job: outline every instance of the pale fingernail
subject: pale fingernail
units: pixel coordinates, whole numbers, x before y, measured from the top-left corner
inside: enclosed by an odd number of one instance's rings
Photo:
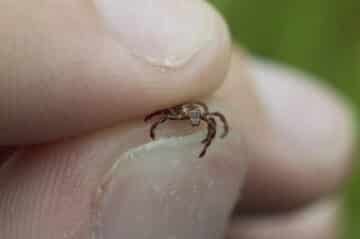
[[[94,230],[94,238],[109,239],[125,238],[129,239],[154,238],[219,238],[223,236],[227,219],[236,200],[243,180],[244,172],[243,162],[239,160],[230,160],[220,147],[214,147],[209,155],[202,159],[197,158],[200,136],[196,135],[183,138],[165,139],[132,150],[120,156],[106,177],[98,193],[96,218]]]
[[[139,57],[147,62],[156,66],[173,68],[183,65],[195,56],[200,50],[208,45],[214,44],[219,37],[218,31],[219,31],[221,19],[209,5],[204,1],[182,0],[178,1],[172,0],[145,1],[141,0],[121,1],[113,0],[94,0],[99,14],[103,17],[107,29],[113,33],[115,38],[135,56]]]

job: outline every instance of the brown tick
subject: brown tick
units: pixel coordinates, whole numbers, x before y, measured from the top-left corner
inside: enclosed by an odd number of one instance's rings
[[[200,126],[201,122],[205,122],[207,126],[207,137],[201,142],[205,145],[199,156],[201,159],[206,153],[208,148],[212,142],[216,135],[217,131],[217,125],[216,118],[220,119],[223,124],[224,130],[220,137],[223,138],[228,134],[229,128],[227,121],[223,114],[216,112],[209,112],[207,105],[201,102],[189,102],[165,109],[156,111],[145,117],[145,122],[147,122],[157,115],[159,118],[151,127],[150,132],[150,136],[154,141],[155,137],[155,130],[160,124],[164,123],[169,120],[189,120],[194,128]]]

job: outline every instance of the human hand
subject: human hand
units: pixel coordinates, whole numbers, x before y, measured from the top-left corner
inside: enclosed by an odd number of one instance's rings
[[[232,239],[261,238],[332,238],[336,203],[333,198],[347,174],[352,143],[351,117],[346,107],[331,91],[306,80],[296,72],[289,72],[281,67],[256,61],[237,50],[234,51],[229,74],[224,82],[231,52],[228,33],[222,20],[204,1],[119,1],[107,0],[91,2],[87,1],[29,1],[25,3],[3,0],[0,4],[0,57],[0,145],[16,149],[2,151],[0,175],[0,238],[54,239],[63,238],[188,238],[222,238],[226,236]],[[197,98],[204,98],[213,111],[217,109],[226,115],[231,127],[230,135],[224,140],[215,140],[204,158],[199,160],[194,152],[201,149],[197,134],[179,138],[163,139],[149,144],[149,127],[141,121],[144,115],[154,110]],[[181,135],[188,132],[186,125],[174,123],[162,126],[162,135]],[[320,206],[309,206],[318,201]]]

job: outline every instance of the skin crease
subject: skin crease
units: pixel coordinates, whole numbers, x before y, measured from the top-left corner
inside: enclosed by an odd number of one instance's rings
[[[0,137],[1,145],[45,142],[41,144],[25,146],[12,153],[7,150],[1,150],[0,187],[0,238],[16,239],[21,238],[104,238],[223,238],[227,235],[232,239],[265,238],[272,234],[274,238],[313,238],[332,239],[337,201],[329,203],[325,200],[336,194],[347,175],[353,141],[351,116],[346,105],[326,87],[317,85],[297,73],[275,65],[258,63],[235,47],[230,65],[229,62],[230,48],[228,33],[221,18],[216,17],[216,39],[187,64],[174,71],[162,72],[157,68],[126,54],[102,28],[92,7],[85,1],[65,1],[54,7],[50,2],[32,1],[23,4],[4,0],[0,9],[2,22],[14,23],[17,27],[0,28],[0,55],[7,60],[0,63],[1,107],[9,114],[0,120],[0,129],[5,132]],[[204,95],[212,95],[204,99],[212,111],[219,110],[227,117],[231,128],[227,140],[215,139],[205,159],[193,160],[201,146],[196,137],[173,139],[149,143],[149,125],[143,123],[141,115]],[[159,128],[159,135],[181,135],[198,132],[200,128],[194,129],[183,121]],[[152,79],[167,88],[175,82],[179,88],[171,92],[156,89],[148,94],[141,94],[145,78]],[[12,19],[15,15],[25,16],[23,11],[48,20],[49,26],[35,18],[31,28],[25,18]],[[283,114],[295,108],[304,116],[311,116],[311,127],[301,123],[305,118]],[[25,34],[30,44],[19,44],[17,34]],[[50,42],[56,46],[56,56],[45,48]],[[68,24],[55,28],[50,24],[65,19]],[[13,39],[19,49],[14,52],[7,52]],[[66,45],[77,41],[83,43],[83,48]],[[107,42],[105,51],[99,50],[102,40]],[[229,67],[229,72],[222,86],[225,71]],[[40,99],[47,105],[39,110]],[[25,119],[35,124],[30,127],[24,123]],[[338,136],[329,141],[329,133]],[[39,57],[30,61],[26,56]],[[117,122],[115,127],[102,129]],[[112,78],[125,79],[120,83]],[[86,84],[85,91],[77,91]],[[26,29],[35,29],[35,35]],[[50,89],[54,94],[44,94]],[[42,97],[36,98],[39,90]],[[67,117],[64,125],[64,111]],[[308,206],[319,201],[314,207]]]

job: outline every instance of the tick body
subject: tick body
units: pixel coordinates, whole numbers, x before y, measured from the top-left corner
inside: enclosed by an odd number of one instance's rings
[[[154,141],[155,137],[155,131],[158,126],[163,123],[169,120],[189,120],[193,127],[197,127],[201,125],[201,122],[204,122],[207,126],[207,136],[201,143],[205,145],[199,156],[201,159],[206,153],[208,148],[211,144],[217,133],[217,120],[221,121],[223,125],[223,133],[219,136],[222,138],[226,137],[229,131],[229,127],[226,119],[224,115],[218,112],[210,112],[206,104],[201,102],[191,102],[182,104],[173,107],[153,112],[147,116],[146,115],[145,122],[151,121],[150,120],[155,117],[159,118],[152,124],[150,131],[150,136]]]

